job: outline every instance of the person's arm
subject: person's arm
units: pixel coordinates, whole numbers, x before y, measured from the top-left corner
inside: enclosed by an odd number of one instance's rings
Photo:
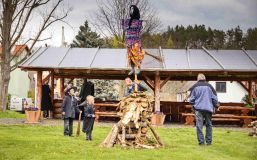
[[[61,109],[63,115],[65,115],[65,110],[67,101],[67,97],[65,95],[65,97],[62,104]]]
[[[217,96],[218,95],[212,94],[212,103],[215,108],[218,108],[219,106],[219,104]]]
[[[147,91],[147,89],[143,84],[139,83],[138,86],[139,90],[142,91]]]
[[[85,105],[84,110],[84,116],[85,118],[88,117],[89,113],[88,112],[88,107],[89,106]]]
[[[190,89],[191,91],[189,98],[189,103],[192,105],[196,104],[195,103],[195,98],[196,100],[195,93],[194,89]]]

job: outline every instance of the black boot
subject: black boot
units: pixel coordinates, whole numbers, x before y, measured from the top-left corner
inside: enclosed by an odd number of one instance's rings
[[[90,134],[86,133],[86,139],[87,141],[90,140],[89,135]]]
[[[92,131],[90,131],[89,134],[89,140],[92,141]]]

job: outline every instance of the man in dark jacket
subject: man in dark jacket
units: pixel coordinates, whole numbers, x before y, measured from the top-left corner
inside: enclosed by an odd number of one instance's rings
[[[206,127],[206,133],[205,140],[207,145],[211,145],[212,143],[212,120],[211,122],[212,114],[216,108],[214,107],[218,107],[218,101],[216,92],[212,86],[206,82],[206,77],[202,74],[198,74],[197,80],[199,81],[189,90],[191,91],[189,101],[193,106],[193,108],[195,111],[196,126],[197,136],[198,141],[199,145],[203,145],[205,144],[204,140],[204,136],[202,131],[204,118],[205,119]]]
[[[136,84],[138,87],[138,91],[147,91],[147,88],[138,81],[136,81],[134,84],[132,81],[128,76],[125,80],[126,89],[125,90],[125,94],[123,95],[127,96],[131,94],[135,91],[135,84],[136,82]]]
[[[46,81],[44,85],[42,85],[42,94],[41,111],[43,111],[43,117],[46,118],[50,117],[50,116],[49,112],[53,110],[52,101],[51,95],[51,91],[49,85],[48,86],[49,81]]]
[[[73,120],[75,117],[75,112],[82,112],[78,109],[77,105],[78,105],[76,98],[74,96],[76,88],[74,87],[72,87],[68,89],[67,92],[69,95],[65,96],[64,100],[61,107],[62,113],[62,114],[64,117],[64,135],[67,136],[72,136],[73,130]]]
[[[86,79],[84,79],[84,82],[82,86],[81,85],[81,90],[79,95],[81,103],[85,101],[87,96],[89,95],[94,96],[94,84]]]

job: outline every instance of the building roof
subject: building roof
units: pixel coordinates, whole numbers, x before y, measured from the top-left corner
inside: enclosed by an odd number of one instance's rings
[[[144,49],[149,54],[146,54],[141,66],[142,70],[142,74],[139,75],[139,79],[145,79],[147,75],[152,80],[158,72],[162,80],[164,80],[169,77],[172,77],[172,80],[196,80],[196,75],[200,72],[205,74],[208,80],[257,80],[257,50],[246,51],[244,50],[208,50],[204,48],[202,49],[160,49]],[[122,79],[126,77],[130,69],[127,58],[127,49],[95,48],[86,48],[42,47],[36,51],[19,67],[25,70],[30,70],[53,71],[56,78],[57,77],[81,77],[101,79]]]
[[[19,56],[26,48],[27,52],[29,50],[27,45],[15,45],[15,46],[11,53],[13,57],[14,56]],[[2,54],[2,46],[0,46],[0,54]]]
[[[257,72],[257,50],[246,51],[242,50],[215,50],[193,49],[186,50],[184,49],[146,49],[147,52],[157,57],[161,57],[163,59],[162,63],[152,56],[146,55],[142,65],[142,70],[179,71],[202,71],[200,70],[209,71],[250,71]],[[60,48],[50,47],[48,48],[40,48],[19,67],[24,68],[38,68],[61,69],[98,69],[121,70],[128,70],[127,55],[126,49],[93,48]]]

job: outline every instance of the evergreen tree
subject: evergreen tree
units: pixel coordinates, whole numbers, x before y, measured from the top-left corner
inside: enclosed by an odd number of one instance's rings
[[[91,28],[89,26],[87,21],[85,21],[84,25],[80,26],[78,34],[75,37],[75,39],[71,45],[71,47],[88,48],[93,48],[102,46],[104,42],[103,39],[100,38],[100,35],[93,31],[91,31]]]

